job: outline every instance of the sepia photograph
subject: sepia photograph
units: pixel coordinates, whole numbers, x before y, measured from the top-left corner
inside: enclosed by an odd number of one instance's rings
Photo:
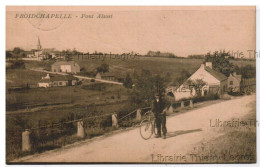
[[[5,130],[6,164],[175,164],[257,164],[256,130],[260,123],[256,121],[256,60],[260,55],[256,48],[256,6],[251,6],[6,6],[5,91]]]

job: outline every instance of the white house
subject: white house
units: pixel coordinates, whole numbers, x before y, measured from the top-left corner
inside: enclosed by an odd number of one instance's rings
[[[48,73],[46,77],[42,77],[42,78],[38,84],[38,87],[45,87],[43,88],[51,87],[51,82],[49,74]]]
[[[212,67],[212,63],[210,62],[206,62],[205,64],[201,64],[200,68],[189,77],[188,80],[192,80],[201,79],[207,84],[202,88],[202,96],[203,96],[210,93],[215,93],[222,94],[227,91],[227,77],[223,74],[219,72],[214,70]],[[183,98],[188,98],[196,95],[196,93],[194,89],[192,91],[189,87],[189,86],[184,83],[179,87],[176,89],[172,91],[175,97],[175,100],[179,100]]]
[[[52,72],[61,72],[72,73],[76,73],[80,72],[80,67],[76,62],[72,61],[59,61],[55,62],[53,65],[52,63],[51,69],[52,67]]]

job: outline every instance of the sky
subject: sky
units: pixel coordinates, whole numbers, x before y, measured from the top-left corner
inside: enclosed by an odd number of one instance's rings
[[[150,50],[164,52],[170,52],[176,55],[185,57],[194,54],[203,54],[220,50],[244,52],[255,49],[255,7],[116,7],[40,7],[7,7],[6,20],[6,49],[12,49],[15,47],[20,47],[26,50],[35,49],[39,37],[43,48],[56,48],[57,50],[72,49],[74,48],[83,52],[104,52],[121,53],[134,51],[140,54],[145,54]],[[57,18],[53,19],[47,18],[14,18],[26,13],[27,14],[54,14],[71,15],[71,19],[63,19]],[[112,17],[103,19],[96,18],[100,13]],[[81,18],[82,14],[87,15],[94,15],[94,18]]]

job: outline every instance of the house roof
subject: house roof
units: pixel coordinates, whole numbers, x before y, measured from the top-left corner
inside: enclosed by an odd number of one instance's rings
[[[44,78],[40,80],[39,83],[50,83],[52,81],[49,79]]]
[[[66,65],[79,66],[75,61],[58,61],[53,64],[51,65],[55,66]]]
[[[211,69],[211,68],[206,66],[205,69],[205,70],[213,76],[220,81],[226,80],[227,78],[225,75],[213,69]]]
[[[50,75],[51,82],[52,81],[65,81],[72,80],[76,80],[76,77],[75,77],[71,75]]]

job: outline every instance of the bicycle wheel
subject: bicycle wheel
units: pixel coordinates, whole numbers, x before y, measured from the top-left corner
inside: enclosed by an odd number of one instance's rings
[[[151,139],[151,137],[153,133],[153,127],[152,122],[146,119],[144,120],[140,123],[140,133],[141,137],[145,140],[148,140],[150,137]]]

